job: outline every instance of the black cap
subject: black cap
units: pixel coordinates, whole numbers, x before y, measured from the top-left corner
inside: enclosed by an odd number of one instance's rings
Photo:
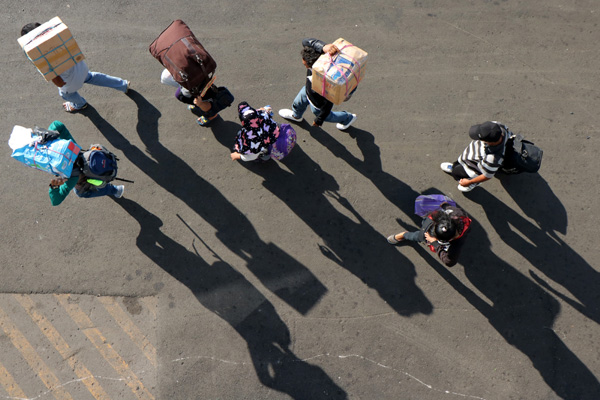
[[[469,136],[474,140],[480,140],[488,142],[496,142],[502,137],[502,131],[499,124],[489,121],[480,124],[472,126],[469,131]]]

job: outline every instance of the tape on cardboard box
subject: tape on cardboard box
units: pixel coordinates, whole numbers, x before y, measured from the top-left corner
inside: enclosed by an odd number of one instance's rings
[[[67,26],[62,21],[59,17],[55,17],[17,40],[29,59],[31,60],[38,70],[48,81],[64,72],[85,58]]]
[[[326,98],[335,104],[341,104],[356,87],[360,81],[364,78],[368,53],[346,41],[345,39],[339,38],[333,44],[337,46],[340,52],[332,57],[327,54],[322,54],[312,67],[313,74],[312,83],[312,89]]]

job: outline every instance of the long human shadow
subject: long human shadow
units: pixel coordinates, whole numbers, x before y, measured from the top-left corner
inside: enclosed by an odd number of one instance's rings
[[[343,160],[351,167],[366,178],[370,180],[383,196],[400,210],[408,215],[412,215],[414,210],[414,200],[420,193],[416,192],[412,187],[397,178],[391,174],[383,170],[381,158],[381,152],[379,146],[376,144],[374,135],[370,132],[353,127],[348,128],[345,132],[335,133],[339,135],[348,135],[356,140],[357,145],[363,156],[363,159],[356,157],[342,144],[333,136],[321,129],[310,126],[309,131],[311,136],[329,150],[334,156]]]
[[[137,104],[138,112],[137,133],[147,148],[142,152],[103,118],[90,105],[84,113],[112,145],[122,151],[125,157],[151,178],[156,183],[181,200],[215,229],[217,238],[233,252],[245,261],[248,268],[266,287],[300,313],[305,314],[314,306],[327,291],[326,287],[303,265],[273,243],[264,243],[248,219],[222,194],[181,159],[160,143],[158,136],[158,121],[161,115],[159,111],[140,94],[131,89],[127,95]]]
[[[285,393],[294,399],[347,399],[347,394],[321,368],[300,359],[290,350],[291,337],[289,329],[279,316],[271,303],[240,273],[213,253],[218,260],[209,264],[196,253],[192,252],[162,232],[162,220],[132,200],[122,198],[113,200],[140,224],[140,232],[136,239],[137,248],[153,262],[190,289],[199,302],[205,307],[227,322],[246,341],[255,371],[261,383],[269,388]],[[173,398],[173,393],[162,393],[162,398]],[[200,241],[203,240],[194,232]]]
[[[468,198],[481,205],[491,224],[503,241],[528,260],[531,265],[550,279],[565,288],[574,298],[558,292],[531,270],[530,274],[538,283],[593,321],[600,324],[600,274],[574,250],[562,240],[557,233],[566,233],[567,223],[566,210],[544,179],[538,174],[524,174],[517,176],[500,176],[500,182],[525,213],[537,223],[532,223],[486,191],[473,191]]]
[[[315,250],[319,249],[324,256],[346,269],[360,279],[369,287],[377,291],[381,298],[400,315],[409,316],[417,313],[430,314],[432,310],[432,305],[415,282],[416,270],[408,259],[401,256],[356,210],[349,201],[339,194],[339,187],[333,176],[327,173],[296,144],[292,152],[282,162],[291,172],[285,171],[275,160],[264,164],[239,162],[241,166],[263,177],[263,186],[276,196],[283,202],[323,240],[324,245],[314,245]],[[231,122],[226,122],[213,129],[216,138],[227,146],[233,133],[239,129],[239,125]],[[339,212],[332,202],[345,209],[346,213]]]
[[[430,265],[481,312],[507,341],[528,356],[547,384],[558,394],[567,399],[590,399],[598,397],[590,394],[600,393],[598,381],[584,364],[576,357],[550,328],[559,310],[559,303],[543,290],[488,250],[491,245],[484,230],[476,223],[469,236],[460,261],[464,266],[466,275],[495,305],[490,306],[466,287],[422,247],[416,246],[418,252],[427,259]],[[418,219],[413,215],[414,199],[419,195],[409,186],[382,170],[380,151],[371,133],[351,126],[347,131],[350,136],[355,138],[363,156],[363,160],[354,156],[341,144],[324,130],[310,129],[311,136],[330,150],[333,155],[344,160],[350,166],[370,180],[384,196],[416,223]],[[471,192],[476,197],[479,190]],[[542,219],[537,213],[537,220]],[[557,219],[553,224],[560,224]],[[481,249],[487,250],[483,255]]]
[[[560,305],[557,300],[491,251],[489,239],[486,232],[477,221],[473,219],[470,232],[462,252],[460,262],[464,267],[465,276],[486,298],[481,297],[466,286],[438,261],[435,254],[418,245],[411,246],[410,251],[416,251],[428,262],[431,267],[484,316],[494,328],[507,342],[528,357],[545,382],[561,399],[572,400],[590,400],[597,399],[600,392],[600,384],[593,374],[562,341],[552,329],[553,324],[560,311]],[[498,353],[502,354],[502,346],[490,346],[497,349]],[[399,221],[407,229],[411,230],[414,228]],[[479,194],[488,200],[494,196]],[[472,193],[486,191],[482,188]]]

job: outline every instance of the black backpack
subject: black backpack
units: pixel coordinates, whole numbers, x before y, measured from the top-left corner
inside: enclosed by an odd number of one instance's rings
[[[86,151],[79,154],[72,176],[79,175],[84,175],[86,178],[86,187],[90,188],[94,187],[98,189],[106,186],[106,184],[114,180],[117,174],[117,164],[118,158],[104,147],[98,144],[94,144]]]
[[[542,160],[543,152],[540,148],[536,146],[530,141],[525,140],[521,135],[517,134],[511,136],[507,141],[503,164],[501,168],[502,172],[509,174],[517,174],[523,172],[535,173],[540,169]]]

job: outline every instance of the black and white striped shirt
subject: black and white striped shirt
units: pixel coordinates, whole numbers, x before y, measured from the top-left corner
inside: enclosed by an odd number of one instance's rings
[[[495,121],[491,121],[496,123],[500,126],[503,133],[503,139],[501,143],[495,146],[489,146],[486,142],[479,140],[473,140],[459,157],[458,161],[464,168],[470,178],[475,178],[476,176],[483,175],[487,178],[491,179],[502,165],[507,141],[512,134],[507,127]]]

